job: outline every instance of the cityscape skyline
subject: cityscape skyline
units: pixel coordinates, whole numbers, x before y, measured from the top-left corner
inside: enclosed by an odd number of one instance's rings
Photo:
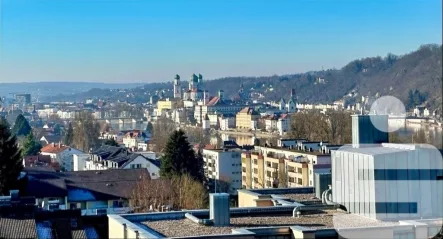
[[[178,1],[156,2],[126,1],[57,1],[51,0],[42,2],[30,1],[2,0],[1,4],[0,53],[0,72],[1,82],[30,82],[53,81],[118,83],[127,82],[159,82],[172,81],[175,73],[185,77],[200,71],[208,79],[231,76],[254,76],[290,74],[332,68],[340,68],[351,61],[365,57],[385,56],[389,53],[402,55],[412,51],[422,44],[435,43],[442,44],[441,1],[357,1],[286,1],[278,4],[265,1],[222,1],[210,2],[202,1],[182,2]]]

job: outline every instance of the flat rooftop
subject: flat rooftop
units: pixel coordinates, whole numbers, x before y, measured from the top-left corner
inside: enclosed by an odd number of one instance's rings
[[[273,197],[274,199],[276,195],[278,199],[279,198],[287,198],[291,200],[291,201],[300,202],[321,202],[321,199],[316,198],[315,194],[313,193],[307,193],[303,194],[303,193],[298,194],[294,193],[289,193],[291,194],[281,194],[273,195]]]
[[[231,226],[222,227],[206,226],[195,223],[188,219],[164,220],[159,220],[147,221],[141,222],[145,225],[168,238],[173,237],[200,236],[215,235],[225,235],[232,234],[232,230],[242,228],[246,229],[251,228],[267,227],[290,226],[301,226],[310,229],[323,229],[334,228],[334,223],[339,223],[340,227],[357,227],[380,226],[384,226],[397,225],[397,223],[387,222],[382,222],[363,217],[334,210],[325,210],[316,214],[304,215],[298,218],[291,215],[268,215],[241,217],[230,217]]]

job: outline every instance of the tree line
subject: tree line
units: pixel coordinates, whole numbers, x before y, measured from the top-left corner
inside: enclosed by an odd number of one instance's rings
[[[156,180],[152,180],[145,178],[138,183],[133,193],[130,204],[138,211],[159,210],[161,206],[167,206],[171,209],[177,210],[180,209],[197,209],[207,206],[208,194],[203,166],[203,159],[200,151],[195,152],[189,143],[184,131],[180,130],[173,130],[169,135],[163,150],[163,154],[159,161],[161,161],[160,174],[161,178]],[[163,125],[158,127],[165,127]]]
[[[343,111],[327,111],[326,113],[322,113],[319,111],[307,111],[298,113],[291,116],[291,128],[288,135],[292,138],[301,138],[313,141],[319,141],[328,142],[331,144],[349,144],[352,140],[352,134],[351,136],[352,127],[351,114]]]

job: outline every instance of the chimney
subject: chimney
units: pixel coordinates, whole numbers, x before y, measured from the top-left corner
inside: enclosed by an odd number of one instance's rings
[[[53,141],[52,146],[55,147],[55,142],[54,143]]]

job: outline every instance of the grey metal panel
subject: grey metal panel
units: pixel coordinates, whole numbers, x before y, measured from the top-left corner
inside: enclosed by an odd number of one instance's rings
[[[348,182],[349,174],[345,173],[341,175],[343,176],[342,182],[343,198],[342,198],[344,206],[349,210],[349,193]],[[342,170],[343,172],[347,172],[349,170],[348,163],[348,153],[344,153],[342,156]]]
[[[328,189],[328,185],[331,185],[331,179],[332,181],[331,174],[332,173],[316,173],[315,176],[315,185],[316,197],[321,199],[321,195],[324,191]],[[334,195],[334,190],[333,193]]]
[[[432,215],[432,207],[431,196],[432,198],[431,191],[431,186],[429,182],[429,181],[425,179],[427,178],[425,174],[430,174],[430,152],[427,150],[420,150],[418,155],[415,156],[420,159],[420,164],[419,168],[423,170],[420,174],[420,186],[419,184],[420,196],[421,209],[419,212],[421,217],[431,217]],[[411,182],[409,183],[413,183],[415,182]]]
[[[354,210],[358,215],[360,212],[360,203],[359,205],[360,200],[360,196],[359,179],[359,155],[357,154],[352,154],[353,156],[353,166],[354,164],[353,171],[354,175],[353,179],[354,189],[354,196],[353,200],[354,206]]]
[[[348,156],[348,184],[347,184],[349,192],[348,194],[349,196],[348,200],[349,202],[349,212],[355,213],[354,199],[355,197],[354,178],[354,155],[353,153],[349,153]]]
[[[411,179],[412,179],[412,170],[408,170],[408,184],[409,196],[407,200],[407,201],[411,202],[415,202],[419,203],[420,197],[420,191],[414,184]],[[408,164],[408,169],[418,169],[419,165],[416,159],[414,158],[417,156],[415,151],[409,151],[408,154],[407,158]],[[410,213],[411,218],[416,217],[420,214],[414,214]],[[420,211],[420,205],[417,205],[417,209],[419,213]]]
[[[358,155],[358,177],[359,197],[358,196],[359,204],[359,214],[364,215],[365,215],[366,212],[365,207],[366,198],[365,197],[365,192],[367,189],[365,190],[364,174],[364,156],[362,155]]]
[[[374,156],[372,156],[366,155],[365,157],[367,161],[367,168],[368,178],[367,183],[368,181],[369,200],[368,198],[369,204],[369,217],[375,219],[376,217],[375,198],[375,190],[374,171]]]

